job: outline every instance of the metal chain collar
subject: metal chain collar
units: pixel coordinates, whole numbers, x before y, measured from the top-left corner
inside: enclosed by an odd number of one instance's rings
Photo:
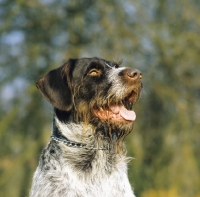
[[[94,145],[88,146],[87,144],[75,142],[71,141],[65,137],[66,138],[62,137],[57,137],[54,135],[51,136],[52,140],[59,142],[61,142],[65,144],[69,147],[78,148],[82,148],[90,150],[108,150],[110,149],[109,142],[107,146],[102,146],[98,147],[92,146]]]

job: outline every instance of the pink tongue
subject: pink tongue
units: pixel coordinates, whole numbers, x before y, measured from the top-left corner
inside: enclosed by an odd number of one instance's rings
[[[122,105],[118,106],[112,106],[111,108],[112,112],[116,114],[117,113],[119,113],[125,120],[134,121],[136,119],[136,115],[134,111],[128,110]]]

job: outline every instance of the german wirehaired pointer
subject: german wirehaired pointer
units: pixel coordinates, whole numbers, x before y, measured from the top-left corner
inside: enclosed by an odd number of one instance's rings
[[[132,108],[134,103],[138,100],[142,87],[141,79],[142,75],[139,70],[131,68],[119,67],[119,63],[113,62],[98,58],[81,58],[79,59],[70,59],[65,64],[58,68],[49,72],[46,76],[38,80],[36,85],[43,95],[54,107],[53,128],[51,140],[44,149],[41,155],[38,167],[34,175],[32,186],[30,193],[30,197],[134,197],[132,189],[128,180],[127,171],[127,165],[128,159],[125,155],[124,139],[132,130],[136,115]]]

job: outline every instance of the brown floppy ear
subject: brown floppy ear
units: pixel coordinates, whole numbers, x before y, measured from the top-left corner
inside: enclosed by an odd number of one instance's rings
[[[39,79],[36,83],[36,87],[40,90],[42,94],[54,107],[59,109],[63,111],[70,111],[72,107],[73,104],[72,97],[71,83],[72,73],[76,59],[69,59],[69,61],[60,67],[51,71],[45,76],[44,77]]]

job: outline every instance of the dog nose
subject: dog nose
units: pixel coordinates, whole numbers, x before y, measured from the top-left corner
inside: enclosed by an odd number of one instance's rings
[[[137,80],[142,79],[142,74],[139,70],[135,69],[129,69],[127,72],[128,77],[132,79],[130,80]]]

